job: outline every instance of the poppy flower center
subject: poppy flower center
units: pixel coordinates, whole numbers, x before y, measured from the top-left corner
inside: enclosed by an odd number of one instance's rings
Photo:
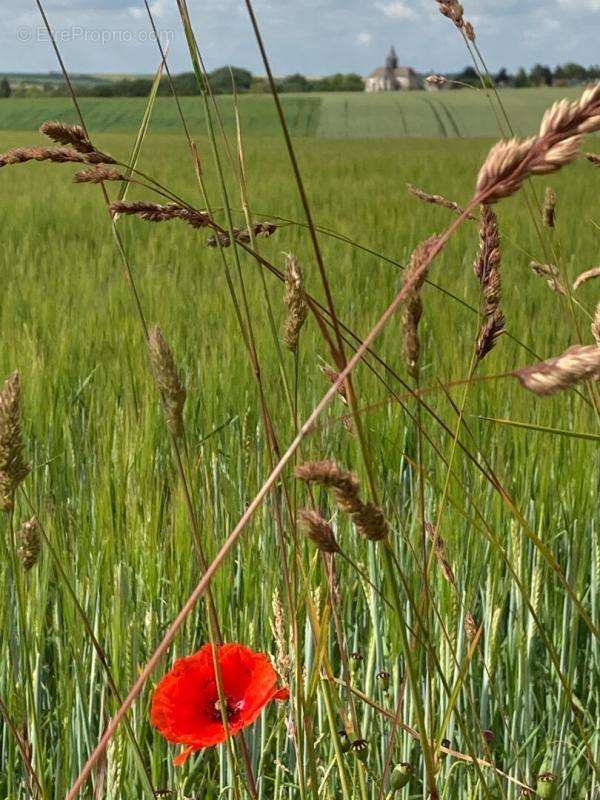
[[[244,700],[237,701],[234,699],[229,697],[225,697],[225,714],[228,721],[232,721],[242,709],[244,705]],[[208,707],[209,715],[216,721],[222,721],[221,702],[217,697],[215,701],[211,700]]]

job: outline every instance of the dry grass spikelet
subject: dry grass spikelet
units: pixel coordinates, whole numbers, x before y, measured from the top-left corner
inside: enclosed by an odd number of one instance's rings
[[[499,268],[501,261],[499,230],[498,221],[495,213],[490,207],[484,205],[481,209],[480,244],[478,256],[474,264],[474,271],[480,283],[483,299],[483,319],[477,339],[476,352],[478,361],[482,360],[493,348],[498,338],[504,331],[504,315],[500,308],[501,298],[501,289]]]
[[[16,535],[17,543],[17,555],[25,571],[31,570],[37,563],[40,551],[41,539],[38,519],[34,516],[28,521],[22,524]]]
[[[443,86],[447,83],[447,79],[441,75],[433,74],[426,77],[426,83],[431,85],[440,87]]]
[[[596,309],[594,318],[591,325],[591,330],[598,347],[600,347],[600,303],[598,303]]]
[[[24,445],[22,435],[20,415],[21,385],[19,372],[14,372],[5,382],[0,393],[0,511],[11,512],[14,507],[14,495],[19,485],[28,475],[30,468],[23,456]]]
[[[464,209],[457,203],[437,194],[431,194],[407,182],[407,189],[409,193],[424,202],[442,207],[450,210],[459,215],[464,213]],[[470,220],[476,219],[471,214],[467,214],[466,218]]]
[[[416,379],[419,373],[420,341],[418,333],[418,327],[422,316],[423,308],[420,293],[428,271],[423,267],[427,260],[431,248],[438,240],[437,236],[432,236],[417,246],[413,252],[404,273],[404,286],[411,286],[401,309],[401,320],[403,331],[403,354],[409,374]]]
[[[473,641],[477,633],[478,627],[473,615],[469,610],[465,613],[464,626],[465,632],[469,641]]]
[[[352,513],[351,517],[359,532],[363,537],[371,541],[380,541],[386,539],[389,534],[389,527],[382,509],[370,501],[365,504],[361,504],[361,508]]]
[[[277,670],[280,675],[284,680],[288,680],[292,665],[288,650],[288,636],[286,636],[284,620],[284,612],[278,589],[276,588],[274,592],[272,601],[273,615],[273,620],[271,626],[277,649],[277,656],[276,660]]]
[[[350,516],[360,534],[371,541],[378,541],[386,538],[389,533],[389,529],[382,510],[371,502],[363,503],[360,497],[360,485],[355,474],[340,467],[333,461],[325,460],[318,462],[306,462],[296,467],[295,472],[296,477],[307,482],[315,482],[327,488],[332,488],[339,508]]]
[[[89,169],[76,172],[73,179],[77,183],[92,183],[97,184],[106,181],[125,181],[129,179],[120,171],[111,167],[103,165],[98,165]]]
[[[445,546],[445,541],[438,532],[436,526],[429,522],[425,522],[425,528],[427,536],[432,545],[435,556],[438,562],[443,575],[452,586],[456,589],[456,582],[453,570],[449,561],[446,555]]]
[[[207,212],[193,209],[174,203],[169,203],[164,205],[140,201],[131,202],[119,201],[111,203],[109,207],[113,217],[120,215],[135,215],[146,221],[159,222],[175,219],[180,219],[195,228],[202,228],[207,226],[212,222]]]
[[[600,166],[600,155],[599,155],[595,153],[587,152],[583,154],[586,159],[593,165],[596,166]]]
[[[535,261],[530,261],[530,269],[537,275],[545,279],[549,287],[555,292],[561,295],[566,295],[566,290],[562,282],[558,268],[552,264],[545,264]]]
[[[66,147],[58,147],[54,148],[44,147],[34,147],[24,148],[16,147],[0,155],[0,167],[25,163],[32,161],[49,161],[57,163],[89,163],[89,156],[80,153],[72,148]]]
[[[340,467],[334,462],[330,460],[306,462],[297,466],[295,470],[295,477],[308,483],[313,482],[325,487],[334,489],[336,501],[341,510],[350,513],[360,509],[362,505],[360,498],[360,487],[358,479],[354,473]]]
[[[40,132],[61,145],[69,145],[81,153],[90,153],[96,151],[84,130],[80,125],[71,125],[63,122],[50,120],[43,123],[40,128]]]
[[[253,237],[269,238],[277,230],[277,224],[270,222],[260,222],[258,223],[253,223],[251,232],[246,228],[243,229],[233,228],[233,234],[236,241],[243,244],[250,244]],[[229,232],[221,232],[209,238],[206,243],[208,247],[229,247],[231,244],[231,237]]]
[[[491,150],[479,173],[476,190],[477,196],[488,204],[515,193],[521,186],[524,180],[531,175],[553,173],[573,160],[579,153],[579,146],[583,135],[600,130],[600,82],[583,91],[579,101],[560,100],[552,105],[543,116],[538,136],[523,140],[514,139],[498,142]]]
[[[463,28],[465,35],[470,42],[475,42],[476,38],[475,30],[473,24],[469,20],[465,20],[464,24],[464,28]]]
[[[317,510],[303,509],[299,511],[299,520],[301,528],[305,534],[315,545],[320,551],[332,554],[340,551],[332,528]]]
[[[581,273],[575,280],[573,284],[573,291],[575,291],[582,285],[591,279],[595,278],[600,276],[600,267],[596,267],[587,270]]]
[[[557,198],[556,192],[552,187],[548,186],[546,188],[542,214],[544,227],[553,228],[555,227]]]
[[[298,259],[291,253],[286,253],[285,257],[284,278],[284,303],[287,309],[287,315],[284,323],[283,338],[286,347],[293,352],[297,352],[300,331],[308,315],[308,307],[304,294],[302,274]]]
[[[546,396],[571,387],[583,380],[600,380],[600,348],[596,345],[575,345],[566,350],[563,354],[549,359],[545,361],[519,370],[514,373],[524,387],[540,396]]]
[[[186,398],[186,392],[178,373],[171,349],[158,326],[149,331],[148,345],[151,363],[156,382],[160,392],[164,407],[167,426],[172,436],[179,438],[183,436],[183,409]]]

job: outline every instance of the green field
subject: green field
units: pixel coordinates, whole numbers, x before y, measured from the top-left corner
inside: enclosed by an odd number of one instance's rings
[[[282,101],[288,123],[293,135],[324,138],[491,137],[496,135],[498,124],[487,97],[480,91],[466,89],[461,91],[428,92],[422,91],[379,94],[342,93],[283,95]],[[27,98],[11,98],[0,101],[0,130],[35,130],[45,119],[54,118],[76,122],[71,102],[68,98],[31,99]],[[82,98],[81,105],[91,130],[136,133],[145,105],[145,98]],[[510,89],[501,91],[501,97],[517,133],[526,136],[534,132],[542,112],[558,98],[578,96],[578,89]],[[246,95],[239,98],[239,107],[245,134],[251,136],[269,136],[278,134],[278,123],[270,95]],[[182,127],[173,99],[160,97],[155,104],[153,130],[158,133],[178,133]],[[205,128],[201,98],[185,97],[181,102],[193,135],[203,135]],[[234,127],[234,108],[232,97],[219,97],[218,102],[227,130],[232,133]]]
[[[598,417],[589,386],[542,400],[500,374],[561,352],[580,337],[587,343],[599,285],[591,281],[577,292],[574,307],[530,271],[529,262],[554,251],[568,279],[598,263],[598,175],[588,163],[579,161],[497,205],[502,241],[503,304],[508,332],[475,372],[489,381],[442,388],[467,377],[478,327],[479,289],[471,268],[478,249],[478,223],[465,223],[433,265],[423,292],[421,385],[428,392],[418,404],[402,358],[402,321],[394,317],[374,347],[387,369],[371,359],[357,369],[355,387],[380,501],[391,528],[391,549],[402,581],[399,615],[385,605],[394,595],[381,548],[362,540],[326,490],[313,494],[351,562],[335,556],[334,616],[329,615],[327,564],[289,519],[313,500],[289,469],[217,572],[211,587],[223,637],[272,654],[293,694],[290,703],[270,705],[246,735],[260,800],[377,800],[392,727],[389,718],[403,694],[401,722],[416,727],[416,703],[402,683],[406,665],[399,643],[401,625],[417,632],[412,653],[430,741],[448,740],[457,752],[492,762],[511,779],[451,756],[438,755],[436,778],[442,800],[517,799],[517,781],[534,786],[538,772],[558,774],[558,798],[585,800],[598,796],[600,752],[600,567]],[[0,702],[0,799],[31,798],[19,740],[24,743],[46,800],[62,799],[118,706],[70,593],[70,585],[103,649],[119,692],[126,694],[202,574],[143,337],[99,187],[72,183],[72,165],[28,164],[0,169],[0,378],[19,368],[23,386],[23,431],[32,471],[17,499],[16,526],[36,512],[52,544],[26,576],[15,559],[7,514],[0,519]],[[485,96],[463,93],[284,97],[314,219],[326,230],[318,236],[339,319],[363,338],[401,286],[404,265],[417,244],[455,219],[446,210],[421,204],[405,192],[407,181],[465,204],[471,198],[478,170],[496,134]],[[242,339],[220,251],[205,247],[206,234],[176,221],[155,224],[121,217],[117,223],[148,321],[165,331],[186,385],[184,466],[207,560],[211,560],[269,473],[273,449],[266,439],[257,383]],[[282,451],[295,437],[294,398],[302,421],[329,387],[318,366],[332,357],[312,316],[302,331],[298,362],[279,343],[285,313],[280,282],[241,250],[238,270],[232,249],[223,250],[238,304],[247,297],[264,395]],[[290,219],[258,247],[265,259],[282,268],[284,251],[298,255],[309,293],[326,302],[300,202],[268,97],[243,97],[241,101],[249,205],[255,219]],[[178,751],[150,727],[151,690],[176,657],[191,653],[208,639],[207,612],[198,604],[131,711],[130,723],[154,788],[170,790],[173,798],[211,800],[250,797],[239,746],[230,765],[225,747],[204,750],[178,769],[170,761]],[[159,99],[138,167],[198,208],[205,208],[171,101]],[[83,798],[122,800],[151,797],[126,730],[120,727]],[[336,399],[301,446],[298,460],[332,458],[358,473],[365,499],[368,484],[358,436],[339,422],[348,407]],[[126,161],[145,104],[129,100],[83,100],[83,112],[100,149]],[[41,141],[35,130],[47,117],[75,121],[67,100],[0,100],[0,150]],[[199,99],[183,100],[197,144],[214,219],[226,226],[223,196],[203,130]],[[352,672],[360,737],[367,741],[366,767],[352,752],[340,754],[337,730],[351,723],[341,652],[360,652],[364,659]],[[556,91],[507,91],[502,94],[517,131],[531,132]],[[437,523],[457,582],[454,589],[433,558],[423,607],[422,514]],[[411,761],[414,775],[394,800],[424,798],[422,747],[401,728],[393,741],[392,762]],[[535,231],[546,184],[557,189],[557,229]],[[243,226],[240,192],[228,160],[232,142],[221,150],[235,225]],[[283,603],[283,643],[274,632],[273,596]],[[470,612],[483,637],[472,650],[464,627]],[[146,188],[133,187],[130,197],[162,202]],[[233,130],[230,99],[221,100],[228,134]],[[548,430],[516,428],[483,418],[517,421]],[[291,612],[287,604],[284,564],[292,579]],[[277,508],[284,519],[281,555]]]

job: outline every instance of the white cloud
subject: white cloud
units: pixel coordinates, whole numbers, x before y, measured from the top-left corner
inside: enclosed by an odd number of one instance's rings
[[[581,10],[588,11],[600,11],[600,0],[557,0],[559,6],[564,9],[577,11]]]
[[[409,7],[404,0],[393,0],[390,2],[384,3],[376,2],[374,6],[386,16],[391,18],[408,20],[416,17],[414,10]]]
[[[150,10],[154,17],[159,18],[163,17],[165,13],[165,8],[163,0],[154,0],[149,6]],[[144,5],[140,6],[134,6],[129,8],[130,13],[134,18],[138,19],[143,17],[147,17],[147,12]]]
[[[360,32],[357,37],[357,41],[359,44],[368,45],[372,42],[373,38],[372,34],[367,32]]]

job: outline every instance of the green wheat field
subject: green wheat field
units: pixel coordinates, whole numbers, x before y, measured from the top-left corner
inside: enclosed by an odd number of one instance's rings
[[[528,265],[555,253],[565,282],[599,263],[599,170],[581,158],[555,175],[536,178],[514,197],[497,204],[502,249],[501,274],[506,331],[467,384],[479,322],[480,294],[472,266],[479,244],[478,221],[466,221],[433,264],[422,292],[420,403],[402,357],[402,319],[394,317],[373,347],[377,356],[355,370],[354,389],[398,573],[402,616],[387,607],[391,589],[379,547],[362,539],[328,492],[315,487],[313,500],[331,524],[344,555],[327,562],[295,525],[296,511],[312,500],[288,466],[210,584],[223,638],[269,654],[292,693],[292,701],[270,705],[245,735],[259,800],[363,800],[427,798],[421,744],[404,727],[417,728],[414,696],[406,687],[399,628],[407,625],[439,794],[445,800],[533,798],[539,773],[556,774],[555,798],[590,800],[600,792],[600,554],[597,390],[585,385],[549,398],[536,397],[504,373],[559,353],[579,340],[591,344],[590,324],[598,298],[598,283],[590,281],[569,298],[554,292]],[[144,337],[100,187],[73,183],[74,165],[32,163],[0,169],[0,378],[21,372],[23,434],[32,471],[16,498],[15,526],[36,514],[52,546],[42,541],[38,563],[25,574],[16,560],[7,514],[0,521],[0,798],[62,800],[119,705],[81,617],[88,619],[121,696],[129,690],[202,574]],[[115,222],[136,282],[145,319],[165,332],[186,388],[184,466],[206,558],[210,562],[268,475],[277,454],[266,436],[258,383],[236,315],[246,300],[260,371],[260,386],[281,451],[330,385],[321,368],[332,356],[312,315],[302,329],[297,359],[281,343],[285,311],[282,282],[242,250],[207,248],[208,233],[175,220],[156,224],[122,216]],[[363,339],[402,285],[403,269],[417,243],[451,224],[454,214],[408,195],[407,182],[465,205],[473,194],[477,171],[498,134],[494,112],[482,91],[283,98],[339,321]],[[81,797],[120,800],[168,796],[181,800],[253,797],[239,745],[201,750],[182,768],[171,765],[178,750],[153,729],[148,715],[153,688],[176,657],[194,652],[208,639],[207,609],[200,600],[148,683],[95,768]],[[308,293],[326,302],[299,195],[270,97],[242,97],[239,105],[250,216],[280,223],[272,237],[256,241],[263,258],[283,270],[285,252],[298,256]],[[206,208],[173,102],[158,99],[137,167],[195,207]],[[331,459],[356,472],[367,497],[367,475],[355,424],[343,424],[349,408],[337,397],[298,449],[297,461]],[[145,100],[84,100],[82,110],[97,148],[127,162],[143,114]],[[0,149],[43,143],[36,129],[46,118],[76,122],[69,100],[0,100]],[[227,227],[221,183],[215,170],[200,98],[182,100],[199,155],[200,168],[215,219]],[[227,142],[217,135],[234,224],[244,228],[232,100],[219,99]],[[502,92],[515,131],[530,134],[559,90]],[[456,581],[448,582],[430,542],[423,544],[423,518],[436,525]],[[396,793],[382,780],[388,755],[392,766],[409,761],[412,779]],[[366,749],[359,758],[340,735],[353,705]],[[556,229],[543,228],[540,210],[547,184],[557,190]],[[134,185],[126,198],[167,202]],[[349,652],[351,688],[349,699],[343,665]],[[423,547],[431,564],[424,593]],[[398,729],[391,720],[401,700]],[[121,186],[106,184],[112,198]]]

